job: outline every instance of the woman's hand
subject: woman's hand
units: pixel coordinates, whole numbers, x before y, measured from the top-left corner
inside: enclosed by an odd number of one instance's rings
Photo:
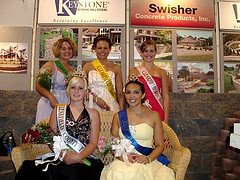
[[[132,153],[127,155],[128,159],[128,160],[130,163],[134,163],[135,162],[135,158],[139,155],[135,153]],[[118,157],[119,160],[124,161],[123,156],[119,156],[121,157]]]
[[[53,94],[49,99],[50,102],[50,106],[53,108],[55,108],[58,103],[58,102],[55,96]]]
[[[142,164],[146,164],[151,162],[151,160],[148,156],[142,155],[137,155],[133,157],[134,161],[134,162]]]
[[[83,161],[79,158],[79,154],[73,151],[67,151],[67,152],[64,157],[63,160],[66,164],[69,164],[80,163]]]
[[[95,102],[100,108],[104,109],[108,111],[110,111],[110,108],[106,102],[102,99],[98,97],[97,96]]]

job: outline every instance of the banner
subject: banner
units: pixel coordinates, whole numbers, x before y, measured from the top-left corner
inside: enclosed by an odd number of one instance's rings
[[[102,24],[125,24],[125,0],[39,0],[39,8],[38,23],[41,24],[49,23],[54,24],[95,24],[93,23]]]
[[[232,2],[219,2],[219,15],[220,29],[240,29],[240,3]]]
[[[170,1],[162,0],[131,0],[130,15],[130,21],[132,26],[153,26],[172,27],[176,27],[199,28],[214,28],[214,2],[211,0],[202,0],[184,1],[174,0]]]

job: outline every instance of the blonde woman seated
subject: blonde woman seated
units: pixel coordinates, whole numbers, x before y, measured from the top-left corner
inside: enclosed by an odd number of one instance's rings
[[[61,156],[62,160],[57,160],[54,164],[50,163],[46,172],[43,171],[47,164],[40,164],[35,167],[35,161],[28,160],[24,161],[16,176],[16,180],[75,180],[84,179],[99,180],[101,172],[103,168],[103,163],[92,154],[97,147],[100,130],[100,118],[97,110],[89,108],[84,105],[84,99],[87,89],[87,83],[85,78],[80,73],[70,79],[67,89],[67,93],[70,99],[70,104],[66,105],[57,105],[51,114],[50,125],[53,131],[57,134],[62,136],[66,145],[67,145],[73,149],[66,152],[62,151]]]
[[[129,139],[131,143],[134,147],[134,152],[127,155],[128,160],[131,164],[124,163],[122,156],[111,163],[104,168],[101,174],[101,180],[171,180],[175,179],[173,170],[166,166],[169,162],[166,156],[160,154],[164,151],[163,129],[162,122],[160,121],[158,113],[148,108],[142,104],[144,102],[145,92],[144,85],[137,80],[130,80],[125,87],[125,99],[129,106],[127,110],[120,111],[119,113],[115,115],[113,119],[111,131],[113,135],[122,139]]]

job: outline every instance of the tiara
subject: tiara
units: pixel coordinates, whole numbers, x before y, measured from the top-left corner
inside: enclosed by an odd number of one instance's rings
[[[74,73],[70,73],[67,78],[68,83],[69,82],[71,78],[76,77],[82,78],[86,78],[86,73],[80,64],[79,66],[78,64],[77,68],[72,72]]]
[[[129,79],[128,82],[131,81],[135,82],[133,81],[139,81],[140,82],[138,78],[135,74],[132,74]]]
[[[132,82],[136,82],[136,81],[141,83],[138,77],[134,74],[132,74],[128,80],[127,83]],[[125,92],[125,86],[123,89],[123,92]]]

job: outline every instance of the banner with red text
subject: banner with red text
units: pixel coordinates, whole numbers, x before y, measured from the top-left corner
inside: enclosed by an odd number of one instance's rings
[[[125,0],[90,0],[92,1],[86,0],[39,0],[39,8],[38,23],[43,24],[47,23],[56,24],[96,24],[94,23],[101,24],[125,24]]]
[[[130,15],[130,21],[132,26],[153,26],[172,27],[176,27],[199,28],[210,28],[210,29],[214,28],[214,2],[211,0],[194,0],[190,1],[190,0],[186,1],[174,0],[169,1],[165,0],[131,0]]]

